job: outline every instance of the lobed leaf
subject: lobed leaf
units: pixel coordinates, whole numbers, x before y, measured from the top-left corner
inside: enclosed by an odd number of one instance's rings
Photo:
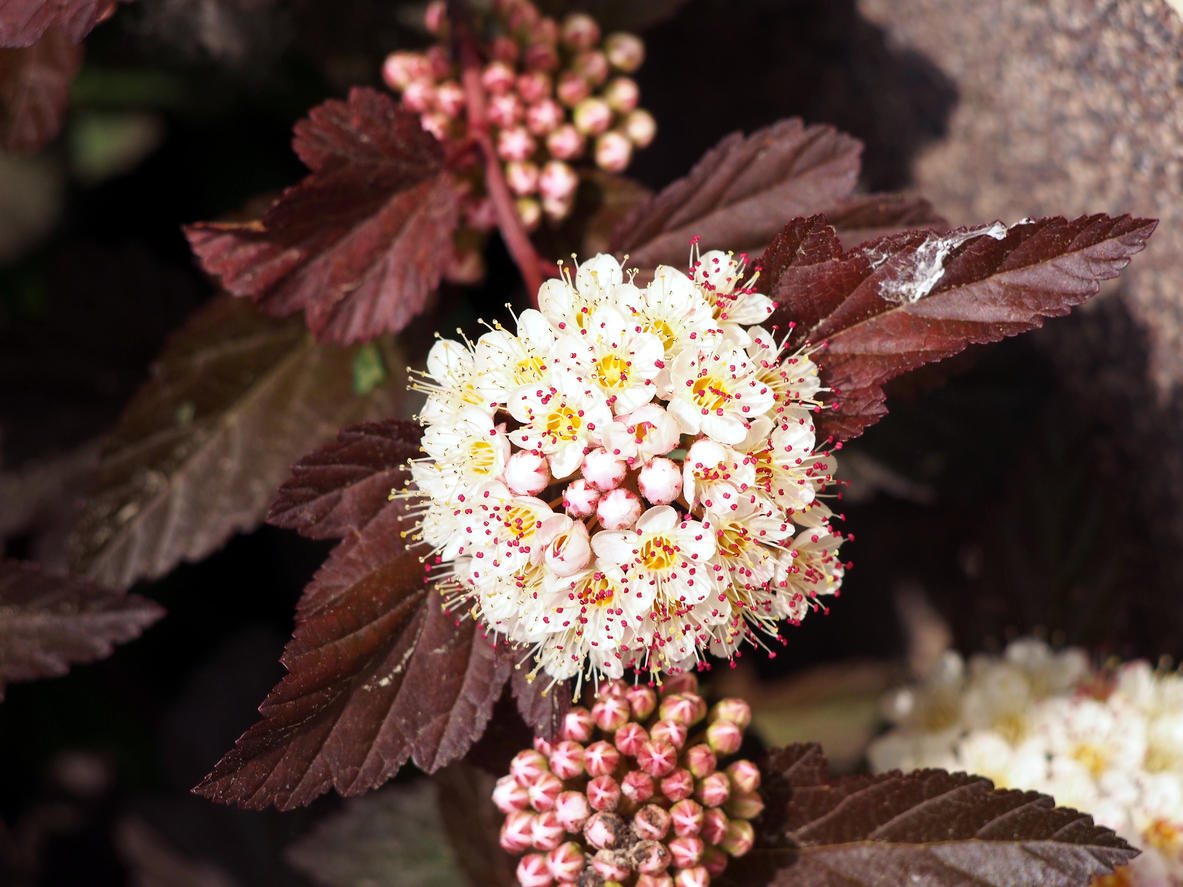
[[[64,675],[71,665],[101,660],[111,654],[114,645],[138,637],[145,628],[163,616],[163,609],[151,601],[109,589],[79,577],[47,574],[33,564],[6,560],[0,562],[0,700],[7,682]]]
[[[224,543],[233,533],[251,530],[263,520],[268,503],[291,462],[349,422],[393,413],[401,394],[399,385],[383,385],[364,396],[353,393],[350,370],[355,350],[315,345],[298,321],[275,323],[249,304],[223,296],[196,313],[166,347],[149,380],[127,408],[107,443],[71,543],[74,569],[116,588],[166,573],[183,559],[198,560]],[[399,364],[389,352],[387,362]]]
[[[747,136],[733,132],[707,153],[690,172],[635,209],[618,227],[611,240],[613,252],[629,254],[632,265],[647,269],[663,263],[683,268],[692,238],[699,237],[705,247],[759,253],[774,238],[786,219],[818,212],[848,196],[857,181],[862,144],[828,126],[808,125],[795,118],[779,122]]]
[[[533,733],[551,741],[556,739],[564,719],[572,704],[572,690],[569,682],[554,684],[544,675],[531,679],[529,669],[520,663],[524,656],[522,649],[510,646],[504,649],[503,653],[513,669],[510,679],[510,688],[521,717]]]
[[[826,344],[820,360],[824,380],[836,397],[832,408],[819,415],[819,432],[839,440],[856,436],[886,414],[882,384],[906,372],[962,351],[967,345],[991,342],[1041,326],[1045,317],[1062,315],[1099,291],[1099,281],[1114,277],[1144,245],[1156,225],[1152,220],[1096,215],[1069,220],[1054,218],[946,232],[912,231],[882,237],[843,251],[835,231],[819,216],[791,221],[758,261],[764,269],[763,287],[779,306],[770,324],[796,323],[795,340]]]
[[[519,887],[520,883],[515,876],[515,860],[500,846],[499,833],[505,818],[490,801],[496,780],[493,775],[462,760],[444,769],[435,778],[439,816],[457,864],[474,887]]]
[[[401,543],[405,512],[394,502],[335,549],[299,600],[296,630],[281,660],[290,673],[271,691],[260,708],[263,719],[248,730],[194,791],[212,799],[254,809],[272,805],[284,810],[307,804],[331,787],[346,796],[366,792],[393,777],[408,759],[430,773],[464,755],[484,730],[508,676],[509,664],[478,636],[471,620],[460,622],[443,608],[439,592],[428,590],[420,557]]]
[[[330,100],[314,109],[296,125],[293,148],[312,172],[301,183],[286,190],[257,221],[241,223],[197,223],[186,227],[186,234],[203,267],[234,295],[251,297],[269,314],[284,316],[302,311],[317,340],[346,344],[401,330],[424,306],[452,254],[452,235],[459,221],[460,187],[443,166],[443,150],[435,138],[423,130],[416,115],[399,108],[392,97],[369,88],[354,88],[346,101]]]
[[[72,43],[78,44],[116,5],[116,0],[0,0],[0,47],[31,47],[51,28],[55,28]]]
[[[967,887],[1040,884],[1044,887],[1080,887],[1130,860],[1138,852],[1110,830],[1094,825],[1089,815],[1054,806],[1052,798],[1033,792],[995,789],[986,778],[928,769],[906,774],[897,771],[874,776],[831,777],[819,745],[797,745],[772,752],[764,762],[766,807],[756,850],[729,867],[724,884],[772,884],[776,887],[853,887],[902,884]]]
[[[9,153],[36,152],[55,137],[60,129],[68,101],[71,84],[82,63],[83,49],[57,28],[51,28],[30,46],[14,49],[0,49],[0,148]]]
[[[338,433],[337,440],[303,457],[292,466],[291,475],[280,488],[266,519],[273,525],[295,530],[306,537],[316,539],[339,538],[361,529],[387,504],[390,491],[404,486],[410,474],[400,466],[420,453],[419,442],[423,429],[410,420],[388,419],[344,428]]]
[[[948,222],[936,212],[927,199],[915,195],[889,194],[860,194],[841,199],[824,211],[825,218],[836,230],[842,243],[846,247],[909,229],[928,228],[942,232],[948,229]]]

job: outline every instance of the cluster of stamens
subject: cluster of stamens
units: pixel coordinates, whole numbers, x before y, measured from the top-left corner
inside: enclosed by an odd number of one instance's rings
[[[495,323],[476,343],[439,340],[415,384],[429,395],[421,416],[425,457],[412,463],[414,535],[433,548],[438,585],[454,607],[466,607],[487,629],[533,651],[538,667],[556,680],[587,674],[617,678],[628,667],[673,674],[705,664],[705,653],[732,658],[743,641],[778,635],[780,622],[798,623],[823,595],[837,593],[844,571],[823,493],[833,481],[834,457],[817,449],[812,418],[821,387],[809,347],[786,351],[785,340],[758,325],[772,311],[772,302],[743,280],[744,260],[716,251],[692,256],[690,275],[662,265],[643,289],[627,278],[615,258],[601,254],[542,286],[535,308],[520,313],[515,333]]]
[[[520,887],[546,887],[551,884],[610,885],[645,887],[704,887],[727,867],[727,856],[740,857],[751,849],[755,836],[750,820],[762,811],[759,770],[748,760],[736,760],[722,768],[720,761],[738,751],[751,713],[743,699],[724,699],[709,711],[692,675],[681,675],[667,682],[658,696],[651,687],[605,683],[591,708],[572,707],[554,744],[537,738],[533,749],[520,752],[511,762],[509,774],[498,781],[492,800],[507,817],[500,833],[501,846],[512,854],[523,854],[516,871]]]

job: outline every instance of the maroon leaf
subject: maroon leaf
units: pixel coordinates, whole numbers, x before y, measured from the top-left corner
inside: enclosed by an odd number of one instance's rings
[[[912,884],[970,887],[1038,884],[1047,887],[1080,886],[1130,860],[1138,852],[1108,829],[1094,825],[1090,816],[1065,808],[1055,808],[1053,799],[1035,792],[995,789],[986,778],[937,770],[832,778],[818,745],[798,745],[770,753],[764,764],[766,809],[756,850],[729,868],[724,883],[812,887]]]
[[[71,84],[82,63],[83,51],[81,46],[70,41],[59,29],[49,29],[37,42],[25,48],[0,50],[0,144],[7,153],[37,152],[59,132],[67,103]]]
[[[568,682],[551,685],[550,679],[543,673],[531,680],[530,671],[533,662],[520,663],[525,656],[521,649],[509,647],[502,652],[513,668],[510,681],[511,690],[519,712],[525,722],[535,734],[552,741],[556,738],[565,716],[572,704],[572,689]]]
[[[505,818],[490,801],[496,780],[494,776],[466,762],[458,762],[441,771],[435,778],[439,814],[456,862],[474,887],[519,887],[520,883],[514,874],[515,860],[500,847],[499,832]]]
[[[0,700],[7,682],[63,675],[74,664],[96,661],[110,655],[115,644],[133,639],[164,614],[163,609],[151,601],[105,588],[83,578],[45,574],[33,564],[0,560]]]
[[[436,288],[452,251],[452,235],[458,221],[460,190],[443,166],[443,152],[438,142],[422,129],[417,116],[399,108],[391,97],[368,88],[354,88],[346,101],[329,100],[296,125],[293,148],[312,172],[304,181],[284,192],[259,221],[240,223],[198,223],[185,228],[191,244],[206,270],[219,277],[224,287],[236,296],[251,296],[268,312],[282,317],[303,310],[308,324],[319,340],[346,344],[400,330],[422,309],[429,294]]]
[[[403,487],[409,474],[399,466],[420,453],[421,427],[409,420],[389,419],[341,429],[335,442],[306,455],[293,465],[289,479],[283,483],[267,517],[268,523],[297,531],[313,539],[340,538],[362,528],[387,504],[390,490]]]
[[[684,267],[692,237],[700,237],[705,247],[759,253],[783,226],[786,219],[817,213],[848,196],[858,177],[861,143],[827,126],[806,126],[798,119],[788,119],[746,136],[733,132],[708,152],[689,173],[634,210],[621,224],[612,238],[612,250],[629,254],[632,264],[645,269],[663,263]]]
[[[72,43],[78,44],[115,5],[115,0],[0,0],[0,47],[28,47],[38,41],[47,30],[55,27]]]
[[[477,632],[471,620],[460,621],[443,609],[439,593],[428,589],[418,551],[407,551],[400,541],[406,512],[394,503],[383,510],[360,531],[338,545],[305,592],[297,608],[297,627],[281,659],[289,673],[259,707],[264,718],[247,731],[195,791],[211,799],[256,809],[272,804],[284,810],[304,805],[332,787],[346,796],[366,792],[393,777],[408,759],[429,773],[462,756],[483,732],[508,676],[509,666]]]
[[[967,345],[990,342],[1041,326],[1045,317],[1062,315],[1098,292],[1100,280],[1114,277],[1143,246],[1157,224],[1149,220],[1095,215],[1068,221],[1058,218],[949,232],[913,231],[865,242],[845,253],[822,217],[793,220],[760,259],[766,291],[780,305],[771,323],[797,323],[796,339],[827,344],[820,358],[825,383],[835,392],[835,404],[819,416],[819,431],[840,440],[855,436],[886,414],[882,385],[898,375],[962,351]]]
[[[250,304],[224,296],[205,307],[170,341],[145,386],[130,403],[107,444],[71,544],[75,569],[111,586],[127,586],[138,579],[159,577],[183,559],[200,559],[238,532],[253,529],[263,520],[267,506],[293,460],[325,440],[344,424],[387,415],[397,409],[402,385],[390,381],[361,396],[352,389],[351,370],[356,350],[315,345],[298,321],[277,322],[262,315]],[[384,356],[387,367],[402,363],[389,349]]]

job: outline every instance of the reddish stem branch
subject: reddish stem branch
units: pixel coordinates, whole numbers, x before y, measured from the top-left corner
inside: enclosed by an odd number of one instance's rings
[[[465,96],[469,133],[483,154],[486,188],[495,208],[502,237],[521,274],[532,301],[536,305],[544,267],[548,266],[537,253],[520,218],[491,138],[487,116],[485,91],[481,81],[481,63],[471,31],[467,5],[463,0],[451,0],[448,5],[449,17],[454,36],[454,50],[458,55],[461,68],[461,83]]]

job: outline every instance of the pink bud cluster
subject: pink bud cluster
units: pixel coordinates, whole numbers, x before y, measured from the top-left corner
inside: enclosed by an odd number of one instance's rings
[[[603,38],[597,21],[583,13],[572,13],[560,22],[542,15],[529,0],[495,0],[489,12],[487,54],[481,76],[493,144],[503,163],[507,184],[517,199],[518,212],[528,229],[537,226],[543,217],[558,222],[571,212],[580,178],[572,164],[589,156],[600,169],[619,173],[628,166],[634,149],[646,147],[656,134],[653,116],[638,107],[639,89],[629,75],[638,69],[645,55],[642,41],[632,34],[616,33]],[[443,2],[431,2],[426,9],[426,27],[441,40],[425,52],[394,52],[384,62],[383,75],[387,85],[401,94],[403,106],[420,115],[424,128],[447,144],[467,141],[467,108],[458,70],[447,50],[447,21]],[[495,219],[479,182],[474,182],[473,196],[467,215],[468,224],[479,230],[491,228]]]
[[[704,887],[727,867],[727,858],[746,854],[755,842],[751,820],[762,811],[759,770],[748,760],[736,760],[721,769],[720,760],[738,751],[751,713],[746,701],[727,698],[709,710],[691,674],[680,674],[666,681],[659,694],[648,686],[629,686],[617,680],[603,685],[591,708],[572,707],[554,743],[536,737],[533,748],[518,753],[494,790],[493,801],[506,816],[500,835],[502,848],[521,857],[516,872],[521,887],[573,884],[589,887],[614,885],[642,887]]]

